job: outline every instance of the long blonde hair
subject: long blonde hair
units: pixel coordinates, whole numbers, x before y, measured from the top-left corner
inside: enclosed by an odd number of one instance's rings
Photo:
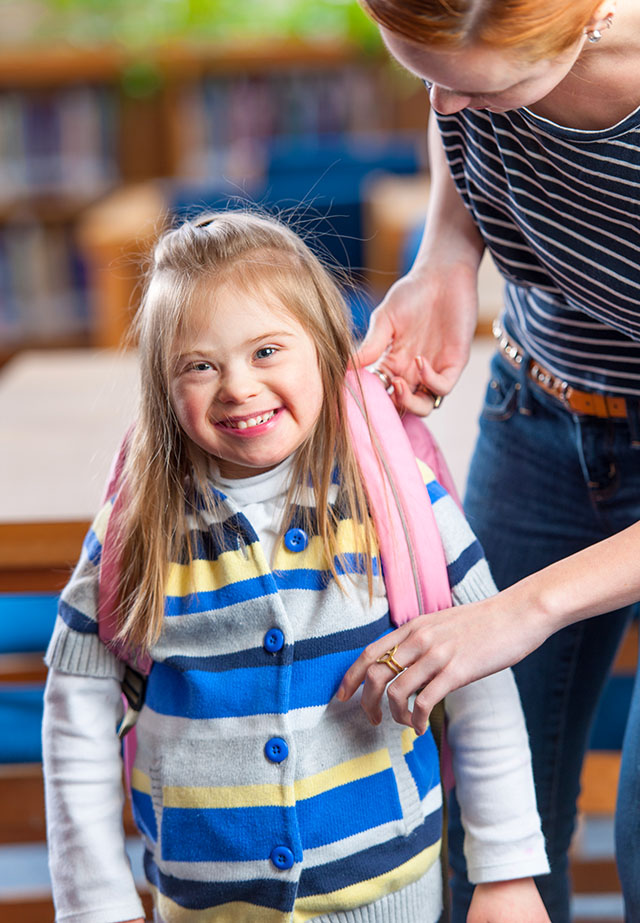
[[[393,33],[406,39],[435,48],[448,50],[461,48],[472,43],[482,43],[494,48],[520,50],[532,60],[552,58],[570,48],[580,39],[598,7],[598,0],[360,0],[363,9],[375,21]]]
[[[188,438],[179,425],[170,401],[170,383],[177,340],[203,284],[215,302],[215,293],[227,282],[275,298],[302,324],[315,343],[324,396],[321,412],[314,430],[297,452],[283,522],[285,528],[299,485],[311,486],[315,496],[316,529],[322,540],[329,569],[338,580],[335,559],[340,557],[337,538],[338,518],[329,503],[329,491],[336,466],[340,474],[341,506],[361,528],[356,530],[371,592],[374,528],[367,513],[366,498],[347,431],[343,393],[344,375],[354,350],[346,306],[335,281],[306,244],[281,221],[245,212],[231,211],[201,216],[166,233],[158,242],[136,322],[142,381],[139,415],[130,440],[123,480],[126,501],[118,528],[121,569],[119,640],[137,651],[145,651],[158,639],[162,627],[168,562],[178,554],[187,533],[187,513],[197,501],[215,505],[215,495],[206,489],[207,455]]]

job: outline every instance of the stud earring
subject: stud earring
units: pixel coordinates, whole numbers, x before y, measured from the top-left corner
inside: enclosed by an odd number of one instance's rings
[[[585,32],[588,42],[594,44],[599,42],[602,38],[603,33],[601,28],[595,28],[592,30],[585,30]],[[609,13],[602,22],[604,30],[611,28],[613,19],[613,13]]]

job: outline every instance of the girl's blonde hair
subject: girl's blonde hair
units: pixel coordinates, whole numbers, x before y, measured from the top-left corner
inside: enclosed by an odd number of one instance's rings
[[[497,49],[520,51],[533,61],[554,57],[569,49],[580,39],[598,7],[598,0],[360,0],[362,6],[372,19],[393,33],[416,43],[447,50],[457,49],[472,43],[484,44]]]
[[[127,492],[122,521],[118,523],[121,556],[120,629],[118,639],[137,651],[145,651],[160,637],[168,562],[184,552],[188,512],[203,500],[215,514],[215,496],[206,487],[208,460],[205,453],[188,438],[179,425],[170,401],[170,385],[178,341],[203,284],[213,310],[216,294],[227,282],[282,306],[303,325],[315,343],[324,393],[322,408],[315,429],[297,452],[283,522],[286,529],[299,486],[311,487],[315,496],[316,529],[322,540],[330,572],[338,579],[335,559],[340,557],[337,534],[339,518],[328,502],[334,470],[339,470],[341,496],[339,505],[353,520],[366,567],[370,594],[372,586],[372,557],[376,539],[367,510],[366,498],[347,431],[343,393],[344,376],[353,353],[353,342],[345,304],[334,280],[306,244],[281,221],[245,212],[230,211],[201,216],[166,233],[158,242],[136,322],[140,354],[142,387],[139,416],[130,439],[122,487]],[[306,526],[312,529],[310,512]],[[192,553],[187,541],[187,557]]]

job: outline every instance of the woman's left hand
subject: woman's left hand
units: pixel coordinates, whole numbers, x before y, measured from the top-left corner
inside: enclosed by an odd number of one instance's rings
[[[421,615],[368,646],[345,675],[336,697],[341,701],[347,701],[364,681],[361,705],[373,725],[381,722],[381,699],[386,690],[392,716],[399,723],[414,728],[419,735],[426,730],[432,708],[450,692],[471,682],[510,666],[535,649],[550,633],[543,622],[531,608],[516,606],[511,602],[512,592],[508,590],[496,596],[466,605]],[[394,669],[377,659],[395,647],[394,660],[404,671],[394,678]],[[409,698],[418,692],[412,712],[409,707]]]

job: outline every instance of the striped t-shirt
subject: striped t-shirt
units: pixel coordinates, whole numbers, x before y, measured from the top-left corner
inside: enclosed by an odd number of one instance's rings
[[[469,109],[447,116],[437,116],[447,158],[454,180],[500,270],[506,280],[504,326],[508,333],[542,364],[575,387],[640,396],[640,108],[615,125],[605,130],[587,131],[559,126],[524,109],[500,113]]]

